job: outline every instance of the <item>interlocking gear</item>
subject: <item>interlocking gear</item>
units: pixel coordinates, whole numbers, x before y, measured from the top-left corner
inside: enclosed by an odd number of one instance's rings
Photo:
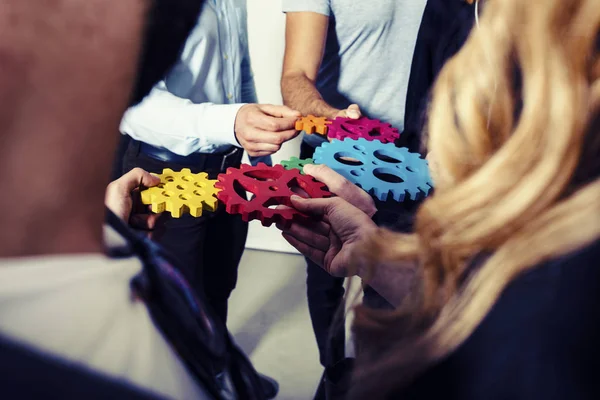
[[[292,208],[274,208],[278,205],[292,206],[290,198],[294,193],[303,197],[320,198],[333,196],[323,184],[306,175],[301,175],[298,169],[287,170],[281,165],[276,165],[272,167],[267,166],[262,162],[255,166],[251,166],[243,163],[240,168],[228,168],[226,173],[219,175],[216,187],[221,189],[217,197],[225,204],[227,212],[231,214],[241,214],[243,221],[260,220],[263,226],[269,226],[274,223],[280,224],[287,228],[294,220],[307,220],[308,216]],[[245,198],[246,192],[250,192],[251,196],[249,200]]]
[[[281,161],[281,165],[283,165],[285,169],[295,169],[293,168],[300,170],[301,174],[304,174],[303,170],[304,166],[310,164],[314,164],[314,160],[312,158],[304,159],[300,159],[297,157],[291,157],[289,160]]]
[[[295,127],[296,131],[303,131],[307,134],[312,134],[316,133],[325,136],[327,135],[329,126],[332,122],[328,120],[324,117],[318,117],[311,115],[307,115],[309,116],[303,117],[296,122]]]
[[[342,141],[335,140],[329,143],[324,143],[315,150],[314,159],[316,164],[325,164],[342,175],[350,181],[380,200],[385,201],[391,198],[399,202],[404,201],[407,193],[410,199],[417,200],[428,195],[433,187],[429,172],[428,162],[421,158],[419,154],[411,153],[405,148],[399,148],[391,143],[384,144],[377,141],[369,141],[362,138],[357,140],[349,139]]]
[[[166,211],[170,212],[172,217],[179,218],[182,214],[189,212],[193,217],[198,217],[202,216],[203,210],[212,211],[216,211],[218,204],[218,200],[216,196],[219,191],[215,186],[216,180],[212,180],[208,179],[208,174],[204,173],[193,174],[190,169],[184,168],[180,172],[176,172],[169,168],[165,168],[161,175],[156,175],[160,178],[161,183],[154,187],[152,187],[141,192],[142,204],[151,205],[151,210],[156,213],[161,213]]]
[[[382,122],[378,120],[362,117],[358,119],[354,119],[339,117],[332,121],[330,126],[328,135],[329,139],[343,140],[347,138],[356,140],[362,138],[370,141],[377,140],[383,143],[392,143],[400,137],[399,129],[393,128],[391,124]]]

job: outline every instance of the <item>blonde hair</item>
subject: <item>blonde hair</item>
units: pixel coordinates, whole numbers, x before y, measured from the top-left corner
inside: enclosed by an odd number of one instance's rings
[[[400,235],[382,230],[364,246],[364,256],[373,266],[411,260],[420,264],[418,288],[395,312],[372,311],[358,306],[355,324],[359,354],[351,398],[359,399],[382,395],[395,387],[405,385],[419,373],[454,350],[472,334],[509,284],[521,274],[541,263],[584,247],[600,238],[600,183],[598,167],[600,155],[600,60],[598,51],[600,22],[600,10],[597,0],[492,0],[487,2],[478,29],[474,31],[461,51],[446,64],[435,86],[429,124],[429,146],[444,177],[444,181],[436,182],[436,193],[423,204],[417,215],[415,236]]]

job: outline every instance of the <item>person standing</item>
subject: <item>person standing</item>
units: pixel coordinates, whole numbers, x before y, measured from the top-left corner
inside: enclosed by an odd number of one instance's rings
[[[246,2],[242,0],[207,0],[202,7],[197,24],[189,36],[179,59],[163,80],[156,85],[142,103],[128,110],[121,123],[121,132],[132,138],[123,160],[124,173],[138,166],[150,172],[160,173],[165,168],[176,170],[188,167],[193,173],[207,172],[212,180],[229,167],[239,167],[245,149],[251,157],[265,157],[279,150],[282,144],[296,136],[294,125],[300,113],[284,106],[256,104],[257,100],[248,51]],[[236,284],[238,266],[244,249],[248,226],[240,217],[227,214],[221,208],[214,213],[207,213],[198,219],[187,214],[177,219],[169,217],[154,230],[153,238],[177,258],[196,291],[203,293],[224,323],[227,318],[227,301]]]
[[[404,109],[413,53],[426,0],[386,0],[378,2],[376,6],[366,1],[338,0],[283,0],[283,10],[286,14],[286,46],[281,86],[284,103],[306,115],[311,114],[330,118],[340,117],[358,118],[362,115],[388,122],[402,131],[404,125]],[[307,258],[307,293],[311,318],[319,350],[321,364],[326,367],[344,357],[344,335],[341,331],[330,336],[330,327],[343,297],[343,279],[330,276]],[[311,158],[314,151],[325,139],[317,135],[305,135],[301,150],[301,158]],[[366,295],[367,300],[377,298],[376,294]]]

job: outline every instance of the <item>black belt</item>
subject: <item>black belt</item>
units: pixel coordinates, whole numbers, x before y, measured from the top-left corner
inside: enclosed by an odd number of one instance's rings
[[[243,148],[233,147],[225,152],[217,153],[195,153],[185,156],[178,155],[166,149],[153,146],[142,142],[138,142],[139,146],[139,152],[157,160],[162,161],[166,163],[184,166],[191,166],[204,171],[212,171],[217,170],[223,172],[230,167],[238,167],[241,162],[243,154]]]

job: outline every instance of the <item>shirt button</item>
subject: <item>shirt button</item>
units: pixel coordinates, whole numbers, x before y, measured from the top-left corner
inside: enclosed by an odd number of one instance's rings
[[[230,93],[229,94],[228,92],[227,97],[230,101],[233,97],[234,96]]]
[[[229,58],[227,54],[224,54],[223,58],[226,60],[228,60],[228,58]]]

